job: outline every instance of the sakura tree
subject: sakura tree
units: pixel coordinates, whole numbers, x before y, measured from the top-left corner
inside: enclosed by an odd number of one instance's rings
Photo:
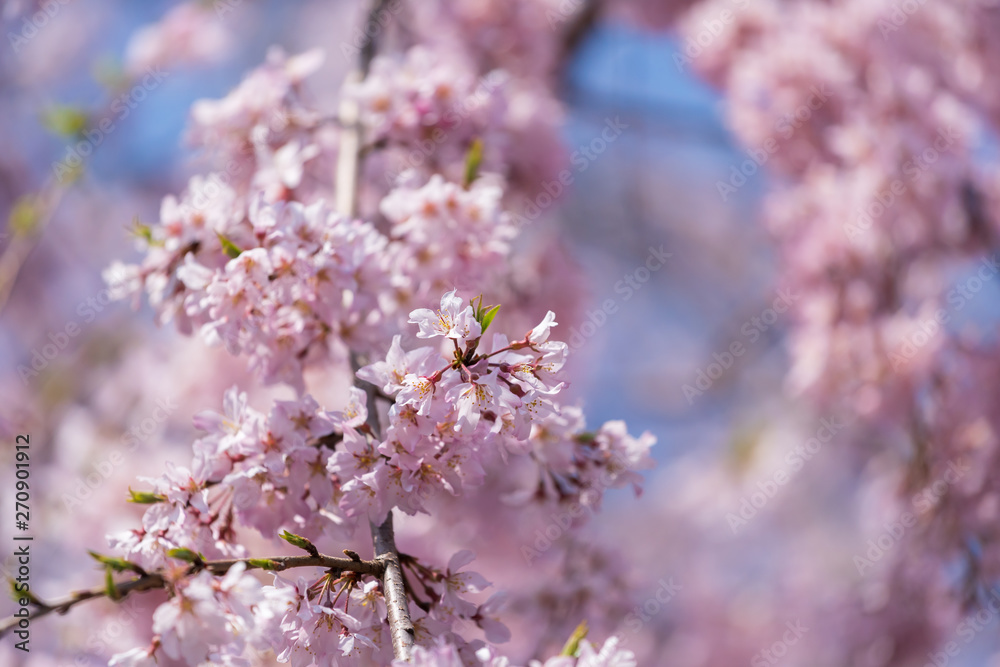
[[[864,667],[981,664],[996,660],[998,465],[995,310],[997,183],[996,3],[835,0],[568,1],[386,0],[361,8],[350,3],[180,2],[121,44],[122,61],[96,68],[102,94],[92,107],[44,106],[43,124],[68,143],[42,178],[32,178],[31,156],[50,147],[17,135],[59,70],[72,68],[82,36],[118,30],[127,3],[5,2],[11,59],[0,59],[3,110],[0,201],[10,213],[0,241],[0,306],[15,325],[37,316],[33,333],[15,341],[14,371],[0,379],[0,430],[8,441],[32,433],[4,462],[31,466],[32,511],[56,539],[32,546],[30,586],[18,579],[18,560],[4,561],[16,598],[0,628],[0,662],[16,665],[318,665],[575,666],[779,664]],[[706,164],[685,153],[679,169],[654,169],[637,148],[622,162],[624,203],[673,236],[712,247],[699,271],[671,274],[695,300],[737,313],[746,306],[746,286],[726,272],[746,250],[738,232],[757,222],[774,260],[781,315],[750,328],[759,353],[770,337],[779,353],[772,378],[729,343],[701,356],[649,313],[632,314],[628,334],[607,350],[570,344],[588,308],[585,274],[545,226],[576,167],[608,168],[566,141],[568,64],[596,30],[623,23],[635,42],[674,33],[676,49],[651,67],[705,80],[719,93],[738,156],[696,189],[682,179]],[[294,24],[226,96],[191,104],[184,141],[198,156],[193,170],[108,186],[96,179],[119,127],[184,68],[218,68],[278,12]],[[589,520],[610,489],[639,489],[655,438],[615,420],[591,426],[568,381],[624,359],[640,367],[630,399],[713,423],[723,446],[683,434],[646,495],[593,534]],[[104,269],[105,284],[71,305],[69,321],[46,302],[86,273],[73,268],[81,256]],[[607,177],[573,214],[593,219],[620,207]],[[73,654],[44,651],[24,628],[52,628]],[[637,363],[627,349],[656,327],[661,343]],[[728,432],[732,415],[743,410],[767,426]],[[684,371],[718,364],[695,390]],[[646,119],[622,115],[642,144]],[[122,314],[80,333],[116,305]],[[115,245],[129,219],[130,251]],[[671,215],[646,214],[660,196]]]
[[[105,570],[104,585],[53,602],[14,584],[21,611],[0,628],[17,634],[30,621],[104,597],[123,602],[154,589],[167,593],[153,611],[150,641],[111,658],[110,665],[244,664],[270,660],[295,664],[511,664],[495,648],[511,637],[502,620],[505,594],[478,596],[492,584],[468,567],[475,555],[461,548],[439,563],[398,550],[393,523],[398,515],[430,517],[427,540],[458,511],[488,528],[501,495],[525,516],[563,507],[599,507],[605,489],[639,485],[653,436],[631,437],[621,421],[588,430],[580,407],[559,403],[568,346],[550,337],[557,324],[553,311],[515,336],[503,322],[508,312],[523,322],[517,303],[489,302],[503,297],[516,237],[529,220],[512,212],[539,195],[541,179],[561,164],[550,79],[563,36],[542,22],[544,8],[530,3],[476,26],[474,16],[452,15],[447,3],[404,7],[398,2],[377,2],[363,24],[385,32],[364,40],[334,109],[322,108],[307,92],[305,82],[324,62],[320,49],[289,57],[277,49],[224,100],[199,102],[191,110],[190,138],[219,168],[192,178],[181,195],[165,197],[157,223],[134,222],[139,264],[114,263],[105,274],[113,297],[150,304],[159,323],[244,359],[255,383],[284,387],[285,396],[260,409],[235,385],[219,398],[223,409],[198,412],[189,463],[168,462],[162,477],[142,477],[127,491],[132,503],[148,506],[138,526],[109,536],[109,551],[89,553]],[[202,8],[186,3],[134,37],[123,77],[175,62],[203,59],[225,40]],[[584,623],[546,665],[635,664],[617,637],[591,644]],[[493,51],[473,37],[494,27],[502,19],[512,34],[534,24],[532,58],[518,51]],[[571,551],[583,511],[573,513],[556,548]],[[48,192],[60,193],[82,169],[77,163],[57,172]],[[351,544],[370,533],[367,559]],[[343,397],[333,405],[313,398],[314,391]],[[519,551],[530,565],[537,551],[525,544]],[[405,11],[414,32],[393,15]]]

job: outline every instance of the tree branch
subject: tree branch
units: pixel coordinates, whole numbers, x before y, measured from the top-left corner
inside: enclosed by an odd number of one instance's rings
[[[63,600],[52,604],[36,604],[37,608],[28,616],[28,620],[35,620],[54,612],[64,614],[77,604],[89,600],[107,596],[107,588],[103,586],[87,590],[76,591]],[[165,587],[165,581],[159,574],[147,574],[133,580],[115,585],[119,601],[132,592],[144,591]],[[11,617],[0,623],[0,638],[18,625],[22,618]]]
[[[394,540],[393,513],[390,511],[385,521],[380,525],[371,524],[376,559],[384,565],[382,579],[383,589],[394,652],[397,659],[409,660],[415,641],[415,634],[409,611],[409,603],[397,548]]]
[[[349,571],[381,578],[385,569],[384,561],[379,559],[368,561],[358,559],[327,556],[321,554],[315,555],[277,557],[260,559],[256,558],[227,559],[208,561],[192,566],[190,574],[204,569],[215,575],[224,575],[237,563],[246,563],[247,570],[260,569],[279,571],[302,567],[321,567],[327,569]],[[39,601],[34,602],[36,609],[29,615],[28,620],[34,620],[52,613],[64,614],[79,603],[96,598],[107,597],[107,588],[102,586],[73,593],[63,600],[50,604]],[[116,600],[120,600],[131,593],[164,588],[167,582],[160,573],[142,574],[136,579],[115,584]],[[17,626],[22,618],[12,617],[0,622],[0,638],[9,631]]]
[[[346,217],[356,216],[358,195],[358,179],[362,148],[361,143],[361,128],[358,105],[355,101],[341,96],[338,112],[341,127],[335,187],[336,211]],[[348,75],[347,83],[360,83],[366,76],[377,49],[376,36],[371,36],[361,49],[356,69]],[[373,0],[367,18],[367,25],[377,24],[379,14],[388,4],[387,0]]]
[[[393,515],[391,509],[382,525],[370,524],[376,560],[383,565],[382,584],[388,612],[388,619],[395,658],[409,661],[414,643],[414,629],[409,613],[409,606],[397,549],[394,540]],[[358,106],[353,100],[342,97],[339,108],[341,128],[335,187],[336,210],[343,216],[354,217],[357,212],[359,171],[362,154],[361,138],[362,131]],[[360,83],[366,76],[377,49],[376,38],[372,37],[360,51],[357,67],[347,80]],[[375,401],[377,390],[374,386],[356,379],[355,384],[366,391],[368,408],[368,424],[372,434],[379,439],[381,431]],[[377,22],[379,13],[388,5],[387,0],[373,0],[367,17],[369,24]],[[352,363],[355,373],[360,365],[358,357],[352,354]]]
[[[415,640],[414,628],[409,613],[409,603],[406,591],[404,575],[394,537],[393,514],[391,510],[380,525],[370,524],[375,552],[375,560],[383,564],[382,584],[395,657],[404,660],[410,659]],[[366,392],[367,400],[367,425],[374,437],[381,438],[381,429],[375,400],[378,392],[376,386],[355,377],[355,385]],[[352,366],[355,373],[362,364],[357,355],[352,355]]]

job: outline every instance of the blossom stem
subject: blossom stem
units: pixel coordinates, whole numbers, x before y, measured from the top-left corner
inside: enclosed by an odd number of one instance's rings
[[[320,554],[316,556],[309,555],[277,557],[261,559],[251,558],[213,560],[192,566],[192,573],[200,569],[205,569],[215,575],[223,575],[237,563],[244,563],[247,569],[264,569],[276,571],[302,567],[322,567],[327,569],[342,570],[382,578],[385,567],[383,560],[356,560],[352,558],[334,557]],[[51,604],[40,601],[34,601],[35,608],[29,617],[31,621],[55,612],[63,614],[81,602],[108,596],[107,585],[90,589],[74,592],[64,599]],[[168,582],[160,573],[148,573],[131,580],[114,584],[115,601],[121,601],[130,593],[164,588]],[[23,618],[11,617],[0,623],[0,637],[17,626]]]

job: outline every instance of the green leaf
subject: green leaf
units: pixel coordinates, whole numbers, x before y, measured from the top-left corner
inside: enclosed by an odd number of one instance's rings
[[[135,218],[131,230],[135,236],[143,239],[148,243],[152,241],[152,231],[150,226],[140,222],[138,218]]]
[[[80,137],[89,124],[88,113],[77,107],[66,105],[55,105],[42,112],[42,123],[45,128],[54,134],[63,138],[72,139]]]
[[[468,188],[477,179],[483,156],[483,143],[481,139],[477,138],[472,144],[468,152],[466,157],[464,181],[464,187]]]
[[[203,557],[198,553],[186,548],[176,548],[168,551],[167,554],[170,557],[187,562],[198,564],[203,562]]]
[[[111,600],[118,601],[121,597],[112,575],[113,569],[110,565],[106,567],[105,584],[105,591],[107,595]]]
[[[132,223],[128,230],[134,236],[141,239],[151,246],[162,246],[164,242],[154,239],[151,226],[142,222],[138,216],[134,216]]]
[[[565,644],[560,655],[565,656],[576,657],[579,648],[579,644],[586,636],[589,629],[585,620],[579,624]]]
[[[485,307],[483,305],[483,295],[480,295],[470,300],[470,305],[473,308],[475,320],[480,323],[483,334],[495,317],[500,305]]]
[[[226,255],[232,258],[238,258],[243,251],[224,235],[218,232],[217,233],[218,238]]]
[[[317,548],[306,538],[290,533],[286,530],[279,536],[283,539],[293,545],[306,551],[313,556],[318,556],[319,554]]]
[[[9,586],[9,592],[14,602],[20,604],[20,600],[25,597],[29,602],[39,607],[43,607],[47,606],[32,592],[29,590],[20,591],[17,589],[18,583],[14,578],[8,578]]]
[[[9,586],[9,592],[12,598],[15,602],[19,602],[20,598],[25,597],[24,593],[17,591],[17,583],[13,578],[7,579]]]
[[[267,570],[280,570],[282,565],[278,562],[270,559],[260,559],[253,558],[246,560],[249,566]]]
[[[25,235],[29,234],[35,230],[41,217],[41,208],[35,196],[30,194],[21,196],[15,203],[10,212],[8,220],[8,228],[18,235]]]
[[[139,504],[153,504],[166,501],[166,497],[164,496],[149,492],[139,491],[138,492],[133,490],[129,486],[130,499],[129,497],[128,502]]]
[[[142,570],[138,565],[117,557],[106,556],[93,551],[88,551],[89,555],[99,562],[107,567],[111,568],[116,572],[122,572],[126,571],[141,572]]]
[[[490,308],[483,313],[480,322],[484,335],[486,331],[495,317],[500,307],[499,304]]]

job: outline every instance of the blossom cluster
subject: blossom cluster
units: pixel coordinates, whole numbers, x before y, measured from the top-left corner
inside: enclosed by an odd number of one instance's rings
[[[580,640],[578,650],[573,656],[563,655],[550,658],[543,663],[537,660],[530,661],[526,667],[636,667],[637,663],[632,652],[619,647],[619,639],[610,637],[599,649],[586,640]],[[471,664],[475,667],[515,667],[507,657],[498,656],[492,648],[484,648],[475,652],[475,662],[465,661],[459,651],[453,646],[440,641],[436,646],[429,648],[417,647],[411,662],[397,661],[393,662],[393,667],[404,667],[411,664],[420,667],[464,667]]]
[[[147,255],[140,265],[115,264],[107,273],[119,298],[147,293],[161,323],[173,320],[184,334],[198,329],[209,344],[225,344],[234,354],[244,354],[267,382],[284,382],[302,390],[302,371],[348,349],[364,354],[384,349],[407,304],[423,303],[453,284],[471,289],[504,272],[516,228],[503,209],[507,185],[500,175],[486,171],[491,164],[501,171],[500,160],[488,157],[505,142],[502,122],[490,115],[473,122],[432,107],[431,101],[459,95],[443,88],[461,85],[449,72],[438,75],[439,86],[422,98],[426,76],[405,76],[378,60],[372,74],[353,94],[363,103],[363,117],[372,124],[376,108],[387,114],[378,91],[391,88],[397,108],[387,128],[374,127],[371,141],[402,144],[447,126],[446,142],[435,144],[435,155],[446,156],[450,145],[454,159],[433,169],[412,164],[373,192],[378,205],[370,210],[371,223],[347,219],[326,209],[339,137],[304,100],[299,82],[318,67],[321,59],[313,52],[290,58],[275,50],[265,65],[253,73],[223,101],[200,101],[193,110],[192,140],[225,163],[225,170],[192,178],[182,198],[165,197],[157,225],[136,224],[137,242]],[[464,115],[473,114],[477,101],[462,106]],[[463,94],[478,100],[477,93],[467,89]],[[405,91],[403,80],[418,88]]]
[[[391,662],[392,654],[386,622],[387,613],[379,582],[348,573],[329,572],[312,579],[303,575],[293,580],[274,573],[272,584],[266,585],[246,572],[246,564],[241,560],[220,577],[203,570],[192,575],[184,563],[169,567],[165,573],[173,595],[153,612],[153,638],[149,646],[126,651],[112,658],[111,667],[147,667],[166,657],[193,666],[210,660],[213,664],[242,664],[250,651],[273,651],[278,661],[297,667],[319,664],[353,665]],[[453,557],[444,573],[425,568],[415,573],[434,603],[424,610],[415,607],[415,626],[419,632],[448,638],[464,652],[472,651],[483,642],[471,645],[449,631],[452,624],[460,619],[481,624],[487,629],[486,636],[502,640],[510,636],[499,622],[483,622],[491,603],[475,605],[461,597],[468,593],[481,591],[490,585],[480,574],[459,570],[474,558],[470,552],[460,552]]]
[[[158,607],[153,616],[152,630],[155,638],[148,647],[136,648],[116,656],[108,663],[112,667],[150,667],[164,656],[191,665],[211,661],[217,664],[231,664],[249,648],[264,649],[279,641],[283,633],[284,617],[293,603],[293,597],[287,588],[262,586],[256,578],[246,573],[246,565],[238,562],[221,578],[202,570],[193,576],[183,576],[184,568],[175,568],[169,576],[177,577],[172,581],[173,597]]]
[[[501,70],[490,72],[481,78],[463,61],[417,46],[407,52],[400,62],[386,56],[376,57],[366,78],[361,82],[347,85],[343,94],[358,103],[366,130],[365,141],[374,144],[385,144],[389,152],[382,154],[386,164],[375,162],[378,168],[385,168],[389,175],[410,169],[417,169],[425,174],[439,173],[456,182],[462,181],[468,149],[479,139],[485,148],[483,168],[490,172],[504,169],[503,149],[506,139],[503,126],[507,105],[505,91],[509,77]]]
[[[388,634],[380,585],[349,574],[288,583],[279,576],[273,588],[250,585],[257,581],[234,566],[220,583],[212,583],[207,572],[186,570],[191,559],[246,558],[238,536],[248,527],[271,539],[282,529],[306,539],[349,539],[358,525],[380,524],[395,507],[408,514],[428,511],[425,503],[441,495],[458,496],[483,483],[488,468],[502,458],[535,459],[545,475],[533,500],[562,502],[571,495],[596,506],[604,489],[639,481],[635,471],[647,466],[651,435],[631,439],[621,422],[610,422],[592,434],[584,434],[580,409],[560,407],[555,398],[566,383],[559,378],[569,346],[549,338],[556,319],[551,311],[521,339],[513,341],[496,332],[488,346],[480,345],[500,308],[467,303],[453,291],[443,295],[438,309],[418,309],[409,313],[417,338],[444,342],[444,348],[427,346],[405,351],[397,334],[385,358],[360,368],[358,378],[374,385],[374,395],[354,386],[344,410],[327,412],[310,396],[276,402],[267,416],[249,407],[247,395],[234,388],[226,393],[223,413],[207,411],[197,414],[194,425],[205,434],[194,443],[191,469],[170,465],[163,477],[145,480],[153,489],[132,494],[135,502],[149,503],[140,528],[110,536],[111,545],[122,559],[145,572],[164,572],[172,578],[173,596],[156,611],[154,629],[154,645],[119,657],[119,664],[140,664],[161,650],[173,659],[182,654],[191,665],[216,654],[238,656],[261,635],[280,658],[301,666],[326,656],[388,659]],[[411,614],[421,638],[443,637],[469,655],[483,643],[468,642],[450,629],[459,619],[480,626],[489,642],[505,642],[510,634],[498,619],[502,595],[477,605],[462,597],[490,586],[482,576],[461,569],[473,559],[469,551],[456,553],[442,572],[407,556],[402,563],[424,587],[411,592]],[[368,413],[379,402],[390,402],[383,434],[378,413]],[[257,629],[239,614],[252,605]],[[257,597],[248,603],[230,590]]]
[[[403,351],[400,336],[395,336],[385,359],[359,369],[358,377],[375,385],[392,402],[384,434],[372,430],[366,392],[352,387],[348,404],[342,411],[326,412],[309,394],[293,401],[277,401],[267,417],[251,408],[235,387],[226,393],[224,414],[201,412],[194,423],[206,434],[195,443],[193,469],[173,468],[155,483],[154,493],[167,501],[148,510],[142,531],[134,531],[119,540],[128,558],[155,569],[168,549],[180,547],[222,554],[233,518],[270,536],[283,526],[310,536],[349,534],[357,517],[380,523],[394,506],[410,514],[426,510],[425,501],[440,494],[461,495],[464,488],[482,485],[486,466],[498,456],[526,455],[538,465],[537,484],[528,488],[526,499],[562,501],[579,498],[586,504],[598,506],[604,490],[640,481],[636,471],[648,467],[652,435],[630,438],[622,422],[609,422],[593,433],[586,433],[580,409],[561,406],[553,400],[565,384],[558,376],[568,352],[567,344],[548,339],[556,320],[551,312],[521,340],[512,343],[502,334],[493,334],[491,346],[480,349],[487,309],[467,305],[451,291],[436,310],[419,309],[410,313],[422,339],[445,338],[452,349],[450,359],[432,346]]]
[[[267,559],[249,558],[254,544],[280,544],[277,535],[338,545],[386,522],[395,510],[410,515],[452,511],[475,492],[482,495],[466,507],[467,518],[481,520],[502,494],[522,507],[572,503],[597,508],[606,489],[639,484],[638,471],[650,466],[651,435],[632,438],[620,421],[587,432],[581,408],[559,403],[568,345],[550,339],[554,312],[518,338],[492,324],[498,310],[457,296],[491,291],[525,269],[509,260],[518,229],[507,211],[565,165],[557,130],[562,110],[548,80],[561,53],[540,21],[546,3],[517,2],[495,18],[536,46],[531,54],[512,51],[506,41],[448,40],[435,24],[446,19],[484,34],[491,29],[472,5],[429,4],[413,9],[418,40],[399,54],[375,56],[361,80],[348,79],[340,97],[360,110],[357,129],[310,98],[305,82],[324,62],[318,50],[289,57],[277,48],[225,98],[194,103],[188,140],[205,154],[214,171],[192,177],[182,194],[163,198],[158,222],[133,226],[141,261],[111,266],[106,274],[118,298],[146,296],[158,320],[243,358],[265,384],[285,384],[295,394],[260,412],[237,386],[225,392],[222,412],[203,411],[194,418],[199,434],[190,466],[172,465],[144,491],[132,491],[132,502],[148,504],[140,526],[108,537],[126,570],[162,578],[169,598],[154,611],[152,644],[117,655],[112,664],[245,664],[254,651],[272,651],[280,663],[309,664],[390,664],[393,650],[382,581],[346,571],[277,575],[269,586],[245,570],[268,569]],[[505,595],[481,599],[490,582],[466,568],[472,552],[450,547],[426,559],[399,553],[420,664],[510,664],[492,647],[511,638],[500,618]],[[193,5],[140,35],[133,60],[181,61],[213,56],[188,42]],[[360,367],[341,410],[328,410],[316,399],[331,389],[314,385],[321,372],[348,366]],[[581,641],[578,657],[553,658],[546,665],[632,665],[635,661],[612,640],[601,650]],[[354,215],[340,215],[342,149],[360,140]],[[522,323],[531,317],[514,302],[505,310]],[[547,596],[573,595],[555,582]],[[594,562],[590,569],[608,574],[611,566]],[[568,538],[560,548],[574,551],[580,544]],[[606,582],[595,575],[577,588]]]
[[[993,38],[1000,16],[995,7],[973,1],[930,6],[850,0],[790,4],[775,0],[749,4],[737,11],[721,0],[698,4],[681,22],[690,44],[700,40],[693,66],[726,90],[730,103],[729,123],[747,149],[718,188],[726,199],[765,163],[778,180],[766,199],[764,220],[778,245],[783,281],[796,285],[803,296],[792,310],[790,386],[826,405],[861,415],[868,431],[853,441],[861,455],[882,462],[880,479],[871,484],[898,488],[896,515],[907,510],[909,497],[941,487],[954,465],[973,462],[976,472],[947,485],[947,501],[934,502],[917,529],[904,535],[909,545],[871,576],[894,595],[877,628],[851,635],[850,641],[859,655],[881,641],[901,647],[892,659],[904,661],[904,650],[924,659],[912,636],[942,640],[944,610],[955,608],[1000,576],[1000,546],[994,530],[1000,445],[996,384],[982,381],[996,371],[997,343],[976,301],[998,273],[995,252],[1000,220],[996,159],[982,153],[983,137],[996,133],[997,85],[986,73],[997,53]],[[966,563],[966,577],[950,602],[926,593],[925,579],[939,580],[958,561]],[[706,40],[699,35],[725,15],[729,24]],[[928,42],[939,46],[931,53],[923,49]]]
[[[258,199],[244,220],[232,220],[218,208],[164,225],[152,239],[149,255],[142,269],[111,267],[147,285],[153,303],[160,306],[164,317],[173,316],[183,330],[196,327],[209,344],[224,344],[233,353],[246,355],[267,381],[282,380],[299,388],[304,364],[329,352],[328,338],[359,346],[378,332],[377,294],[388,287],[384,238],[370,225],[342,218],[327,210],[321,201],[308,207],[296,202],[267,204]],[[167,219],[174,212],[172,202],[166,203],[164,212]],[[219,205],[228,204],[228,198],[219,198]]]

